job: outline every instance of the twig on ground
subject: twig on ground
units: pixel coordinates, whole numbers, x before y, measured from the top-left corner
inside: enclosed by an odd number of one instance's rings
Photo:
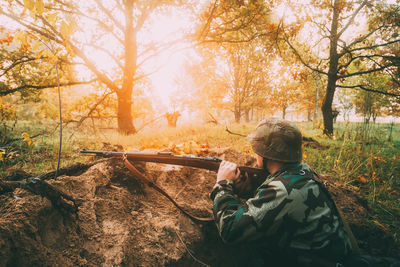
[[[237,135],[243,137],[247,137],[247,135],[239,134],[240,133],[235,133],[229,130],[227,126],[226,125],[226,129],[225,130],[229,133],[233,135]]]

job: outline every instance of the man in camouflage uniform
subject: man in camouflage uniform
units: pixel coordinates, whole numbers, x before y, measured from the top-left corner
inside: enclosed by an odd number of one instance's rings
[[[324,187],[313,179],[318,175],[306,164],[301,162],[302,158],[302,135],[296,126],[286,121],[270,119],[266,119],[259,124],[254,132],[248,138],[256,155],[258,165],[270,173],[259,187],[255,189],[253,195],[244,202],[235,193],[242,190],[245,183],[240,184],[241,176],[236,164],[226,161],[222,162],[217,175],[217,182],[210,195],[213,202],[213,210],[214,218],[222,240],[227,243],[263,243],[262,255],[257,255],[258,259],[247,265],[272,266],[334,266],[342,261],[351,251],[351,244],[335,205]]]

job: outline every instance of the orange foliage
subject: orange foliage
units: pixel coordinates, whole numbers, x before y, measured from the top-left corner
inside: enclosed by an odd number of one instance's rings
[[[178,155],[191,154],[197,156],[203,156],[207,155],[209,150],[209,146],[208,142],[204,143],[199,143],[201,142],[191,140],[183,143],[177,144],[170,142],[167,146],[163,141],[159,139],[145,139],[141,141],[142,149],[158,149],[164,152],[171,152]]]
[[[358,176],[358,179],[361,183],[366,184],[368,181],[366,177],[361,174]]]

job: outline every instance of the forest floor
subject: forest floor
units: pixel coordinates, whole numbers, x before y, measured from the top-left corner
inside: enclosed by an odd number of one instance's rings
[[[228,246],[220,240],[214,223],[196,223],[183,214],[169,201],[159,193],[141,182],[130,173],[119,159],[106,159],[98,162],[89,167],[74,168],[55,179],[48,179],[48,183],[74,198],[78,206],[77,212],[71,212],[55,206],[46,198],[19,187],[12,192],[0,194],[0,267],[7,266],[240,266],[252,252],[251,247],[242,245]],[[342,210],[362,249],[368,254],[395,257],[400,255],[400,243],[397,235],[400,229],[388,229],[378,223],[371,223],[370,209],[364,196],[352,188],[325,175],[323,179],[338,206]],[[147,163],[143,170],[146,176],[170,195],[186,210],[197,216],[204,217],[211,216],[212,203],[208,195],[216,181],[216,173],[201,169],[152,163]],[[207,155],[233,161],[241,165],[255,165],[255,160],[249,154],[226,148],[209,149]],[[19,180],[23,178],[13,175],[12,180]]]

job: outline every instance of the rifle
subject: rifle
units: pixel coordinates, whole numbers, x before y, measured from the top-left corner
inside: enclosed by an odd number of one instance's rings
[[[222,160],[216,157],[198,157],[191,155],[175,155],[169,152],[158,152],[154,153],[144,152],[125,152],[107,151],[85,150],[81,150],[80,153],[109,158],[122,158],[126,167],[136,176],[168,198],[176,206],[184,213],[196,221],[209,221],[209,218],[200,218],[190,215],[185,211],[162,189],[149,180],[134,167],[129,161],[135,161],[150,162],[185,166],[209,170],[217,172],[222,161]],[[235,192],[241,197],[248,197],[265,179],[268,174],[267,170],[246,166],[239,166],[238,168],[241,173],[241,178],[235,181]]]
[[[216,157],[198,157],[191,155],[175,155],[170,152],[142,153],[144,152],[125,152],[105,151],[85,150],[81,150],[80,153],[94,155],[92,156],[111,157],[121,157],[126,156],[128,160],[137,161],[160,163],[184,166],[192,167],[214,171],[218,171],[220,164],[222,160]],[[257,179],[260,175],[263,179],[269,174],[263,169],[246,166],[238,166],[239,169],[242,175],[246,174],[252,179]]]

